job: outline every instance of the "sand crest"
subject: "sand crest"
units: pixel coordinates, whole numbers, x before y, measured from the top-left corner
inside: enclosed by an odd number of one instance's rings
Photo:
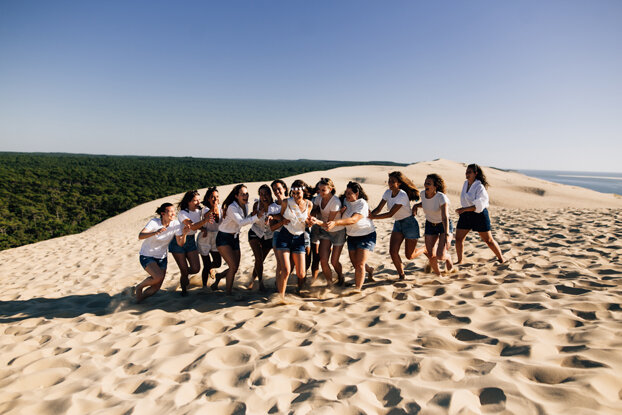
[[[302,297],[294,295],[295,276],[290,281],[286,305],[274,294],[245,290],[254,261],[244,232],[241,264],[233,297],[200,288],[200,277],[195,276],[188,298],[179,296],[179,272],[171,257],[163,290],[137,306],[128,289],[146,276],[138,262],[138,233],[162,201],[178,202],[179,194],[141,205],[81,233],[0,252],[0,413],[82,414],[241,413],[409,413],[622,414],[622,203],[621,198],[488,168],[494,234],[508,260],[504,265],[494,261],[492,252],[473,233],[465,243],[465,262],[453,275],[424,274],[425,258],[405,262],[407,280],[399,282],[388,252],[392,220],[377,221],[378,244],[369,261],[376,269],[376,281],[365,285],[363,291],[325,288],[322,274],[313,286],[305,288]],[[375,207],[386,187],[388,167],[366,165],[298,175],[312,185],[322,176],[332,177],[340,190],[352,178],[361,181]],[[464,178],[464,164],[441,160],[415,164],[402,169],[420,187],[426,173],[437,172],[445,178],[453,208],[459,207],[459,194]],[[275,257],[271,253],[265,264],[266,285],[274,286]],[[346,252],[340,257],[349,282],[354,277]],[[254,195],[261,183],[251,183],[248,190]],[[227,193],[232,186],[223,186],[220,194]]]

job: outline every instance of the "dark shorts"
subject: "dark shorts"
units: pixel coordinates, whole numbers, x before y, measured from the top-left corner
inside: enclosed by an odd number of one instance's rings
[[[280,231],[282,228],[280,228],[273,232],[272,244],[272,248],[275,249],[276,249],[276,244],[278,237],[278,235]]]
[[[239,251],[240,249],[239,237],[234,234],[219,231],[216,238],[216,247],[223,246],[227,246],[225,245],[231,246],[234,251]]]
[[[280,229],[277,237],[274,249],[277,250],[287,250],[293,253],[305,253],[305,233],[298,235],[293,235],[284,227]]]
[[[484,209],[481,213],[471,212],[464,212],[459,216],[459,220],[457,225],[457,229],[462,229],[473,230],[479,232],[486,232],[491,230],[491,225],[488,210]]]
[[[348,250],[351,251],[359,249],[363,249],[368,250],[373,252],[376,242],[376,233],[375,231],[371,233],[363,236],[347,236],[347,242]]]
[[[418,222],[414,216],[410,216],[403,219],[395,221],[392,232],[398,232],[403,234],[406,239],[416,239],[420,238],[420,231]]]
[[[154,262],[158,265],[161,269],[166,270],[167,266],[167,257],[165,257],[160,259],[152,257],[141,255],[139,255],[139,260],[141,265],[145,270],[149,263]]]
[[[273,238],[267,238],[269,239],[261,238],[251,229],[250,229],[248,233],[248,239],[249,243],[253,240],[258,240],[260,243],[263,251],[266,252],[270,250],[272,248],[273,244]]]
[[[188,252],[195,251],[198,249],[196,243],[196,234],[192,235],[186,235],[186,239],[185,243],[182,247],[177,244],[175,236],[171,241],[168,248],[169,252],[173,253],[177,253],[184,254]]]
[[[346,239],[346,230],[344,229],[334,232],[329,232],[324,229],[320,227],[319,232],[319,240],[330,240],[333,246],[344,246]]]
[[[428,221],[426,221],[425,226],[425,235],[437,235],[444,234],[445,230],[442,222],[438,223],[439,224],[434,224]],[[454,230],[453,226],[453,222],[449,218],[449,233],[452,234]]]

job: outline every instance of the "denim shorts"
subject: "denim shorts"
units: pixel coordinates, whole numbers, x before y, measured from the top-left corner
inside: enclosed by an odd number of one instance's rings
[[[223,232],[219,231],[216,238],[216,244],[218,247],[223,246],[227,246],[225,245],[231,246],[234,251],[239,251],[240,249],[239,236],[231,233]]]
[[[160,259],[152,257],[141,255],[139,255],[139,261],[141,265],[145,270],[149,263],[154,262],[158,265],[160,269],[166,270],[167,266],[167,257],[162,258]]]
[[[437,224],[433,224],[432,222],[426,221],[425,226],[425,235],[437,235],[444,234],[445,230],[442,222],[441,222]],[[449,218],[449,233],[452,234],[454,230],[453,226],[453,222]]]
[[[177,244],[176,237],[173,238],[169,244],[168,248],[169,252],[174,253],[184,254],[188,252],[194,251],[198,249],[196,243],[196,234],[191,235],[186,235],[186,239],[185,243],[182,247]]]
[[[298,235],[292,235],[287,229],[283,227],[279,232],[277,237],[274,249],[277,250],[288,250],[294,253],[305,253],[305,233]]]
[[[319,243],[320,238],[319,238],[321,227],[318,225],[312,225],[310,232],[310,244],[315,244]]]
[[[330,240],[333,246],[344,246],[346,239],[346,230],[344,229],[334,232],[330,232],[320,227],[319,234],[319,240]]]
[[[248,233],[248,238],[249,244],[252,240],[256,240],[260,242],[263,251],[268,252],[271,248],[272,250],[273,242],[273,238],[260,238],[251,228]]]
[[[418,222],[415,217],[411,215],[411,216],[405,218],[400,220],[395,220],[392,232],[398,232],[403,234],[406,239],[416,239],[420,238],[420,230]]]
[[[359,249],[363,249],[368,250],[373,252],[376,242],[376,231],[363,236],[348,236],[347,239],[348,250],[351,251]]]
[[[479,232],[486,232],[491,230],[491,225],[488,210],[484,209],[481,213],[471,212],[464,212],[459,216],[459,220],[457,225],[457,229],[462,229],[473,230]]]

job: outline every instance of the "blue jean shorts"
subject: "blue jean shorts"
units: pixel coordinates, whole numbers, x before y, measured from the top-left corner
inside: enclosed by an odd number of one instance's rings
[[[188,252],[195,251],[198,249],[196,243],[196,234],[191,235],[186,235],[186,239],[185,243],[182,247],[178,245],[175,236],[171,241],[168,248],[170,253],[177,253],[184,254]]]
[[[486,232],[491,230],[491,225],[488,210],[484,209],[481,213],[471,212],[465,212],[460,215],[459,220],[457,226],[458,229],[462,229],[473,230],[479,232]]]
[[[431,223],[433,222],[426,221],[425,226],[425,235],[437,235],[444,234],[445,230],[442,222],[435,224]],[[453,223],[450,218],[449,221],[449,233],[452,234],[454,230]]]
[[[216,244],[218,247],[227,245],[232,247],[233,251],[239,251],[240,249],[239,236],[231,233],[223,232],[219,231],[216,238]]]
[[[395,220],[392,232],[398,232],[403,234],[406,239],[416,239],[420,238],[420,230],[418,222],[415,217],[411,215],[411,216],[405,218],[400,220]]]
[[[294,235],[290,233],[287,229],[283,227],[279,232],[277,238],[276,236],[275,250],[287,250],[293,253],[305,253],[305,233],[298,235]]]
[[[167,269],[167,257],[161,258],[161,259],[148,256],[140,255],[139,256],[139,260],[141,265],[145,270],[149,263],[154,262],[162,269],[165,270]]]
[[[373,252],[376,242],[376,233],[375,231],[371,233],[363,236],[348,236],[347,239],[348,250],[351,251],[359,249],[363,249],[368,250]]]
[[[344,246],[346,239],[346,230],[344,229],[334,232],[330,232],[320,227],[319,234],[319,240],[330,240],[333,246]]]

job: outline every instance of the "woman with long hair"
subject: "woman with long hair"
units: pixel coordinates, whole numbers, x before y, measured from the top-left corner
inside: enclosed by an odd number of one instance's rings
[[[302,180],[295,180],[292,184],[290,191],[290,197],[283,201],[281,207],[281,214],[287,221],[279,232],[275,245],[275,253],[280,263],[280,270],[277,280],[277,289],[283,299],[286,290],[287,282],[290,272],[290,254],[293,258],[298,280],[298,286],[297,291],[300,292],[305,280],[305,254],[306,250],[305,243],[305,228],[310,222],[310,216],[312,208],[312,203],[305,197],[308,191],[308,185]]]
[[[140,302],[146,298],[154,294],[160,289],[165,277],[167,266],[167,249],[170,241],[176,238],[178,245],[183,246],[187,235],[190,230],[189,225],[181,225],[179,221],[175,219],[175,207],[170,203],[163,203],[156,211],[158,217],[151,219],[138,235],[138,239],[143,241],[139,255],[139,260],[141,265],[149,275],[149,276],[134,288],[136,301]],[[182,235],[176,236],[177,231],[180,231]]]
[[[264,220],[255,222],[251,227],[248,233],[249,244],[253,252],[254,258],[254,267],[248,288],[253,290],[255,278],[257,278],[259,283],[259,291],[266,291],[263,281],[263,265],[265,260],[272,248],[273,238],[273,234],[269,224],[269,218],[273,215],[280,214],[280,206],[273,204],[272,191],[268,185],[264,184],[258,188],[259,199],[254,202],[253,211],[261,210],[267,213]]]
[[[335,195],[336,191],[333,181],[329,178],[321,178],[317,185],[317,195],[314,200],[314,211],[317,211],[319,218],[313,220],[315,226],[319,226],[318,233],[318,237],[320,241],[319,250],[319,257],[322,270],[329,286],[333,284],[331,264],[337,275],[337,284],[341,286],[344,284],[343,269],[339,260],[346,238],[346,231],[344,226],[335,226],[330,232],[322,227],[329,222],[341,219],[341,213],[342,205],[340,199]]]
[[[425,228],[425,237],[426,255],[430,261],[431,269],[438,275],[440,275],[438,260],[445,261],[447,271],[451,271],[453,267],[452,261],[449,252],[453,230],[453,224],[449,216],[449,199],[445,194],[445,183],[439,175],[435,174],[429,174],[426,178],[424,184],[425,191],[421,195],[421,201],[413,207],[413,213],[416,214],[417,208],[422,207],[424,211],[426,219]],[[438,246],[435,252],[434,248],[438,241]]]
[[[482,169],[476,164],[469,164],[465,172],[466,178],[461,193],[461,207],[455,210],[459,217],[456,234],[456,242],[457,264],[461,264],[463,260],[464,240],[471,229],[478,232],[480,237],[493,252],[502,264],[505,260],[499,246],[493,237],[491,231],[491,225],[488,211],[489,203],[489,197],[487,191],[489,185]]]
[[[190,230],[186,236],[184,245],[180,246],[174,238],[169,245],[169,250],[172,254],[180,270],[180,284],[182,292],[182,296],[186,296],[189,283],[189,275],[198,273],[200,269],[200,261],[196,243],[196,234],[197,230],[203,227],[210,219],[207,217],[202,219],[202,208],[200,204],[199,194],[197,190],[193,190],[185,193],[178,205],[179,212],[178,217],[180,223],[190,226]],[[178,235],[182,234],[180,229]]]
[[[239,235],[240,231],[243,226],[250,225],[262,219],[264,213],[261,209],[256,213],[248,213],[248,198],[249,196],[247,188],[244,184],[238,184],[232,190],[222,204],[223,217],[220,224],[216,240],[216,244],[219,252],[229,267],[226,273],[226,295],[232,295],[234,277],[239,267],[241,256],[240,252]],[[217,289],[220,278],[218,274],[212,288]]]
[[[369,217],[369,211],[368,198],[361,185],[351,180],[346,187],[344,204],[346,209],[342,214],[342,218],[327,222],[325,225],[326,231],[332,231],[338,226],[345,226],[347,237],[347,242],[350,259],[355,270],[355,286],[360,291],[364,282],[365,272],[367,272],[370,280],[373,280],[373,273],[374,269],[367,264],[369,254],[373,251],[376,241],[376,234],[373,222]]]
[[[204,206],[202,212],[203,218],[208,217],[208,221],[201,230],[197,240],[197,246],[203,262],[202,281],[203,287],[206,287],[209,278],[214,278],[216,269],[221,267],[222,259],[216,245],[216,237],[218,232],[218,228],[220,220],[219,199],[219,193],[216,187],[212,187],[207,189],[202,202]]]
[[[400,245],[405,239],[405,256],[407,260],[411,260],[424,253],[425,249],[423,248],[416,249],[418,240],[420,233],[419,225],[412,212],[410,201],[417,201],[420,197],[419,192],[411,180],[399,171],[389,173],[388,183],[389,189],[385,191],[379,204],[371,213],[370,218],[374,220],[394,217],[394,223],[390,238],[390,242],[389,251],[400,280],[405,279],[405,275],[399,253]],[[388,212],[380,213],[385,205],[387,205]]]

